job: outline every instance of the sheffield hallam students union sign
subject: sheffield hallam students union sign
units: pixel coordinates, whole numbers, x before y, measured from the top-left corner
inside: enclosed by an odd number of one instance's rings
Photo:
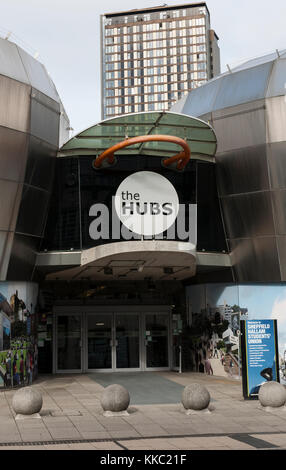
[[[277,324],[277,320],[243,320],[240,322],[241,328],[241,343],[243,382],[243,394],[245,399],[257,399],[260,387],[263,383],[271,381],[279,381],[279,362]]]

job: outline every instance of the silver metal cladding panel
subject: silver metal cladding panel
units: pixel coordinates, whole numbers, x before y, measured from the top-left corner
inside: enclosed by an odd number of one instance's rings
[[[255,109],[254,106],[252,111],[248,111],[240,114],[237,112],[226,117],[222,118],[217,118],[214,113],[213,122],[218,141],[218,148],[217,153],[226,152],[232,150],[244,148],[262,144],[266,142],[266,126],[265,109],[261,108]]]
[[[224,78],[220,78],[219,80],[214,80],[210,81],[207,85],[198,88],[189,93],[184,101],[181,100],[177,103],[180,103],[180,109],[177,111],[174,108],[176,105],[171,109],[172,112],[181,112],[188,115],[198,117],[210,112],[216,109],[215,102],[220,86],[223,86],[223,82]]]
[[[11,280],[24,281],[32,280],[32,278],[35,266],[36,254],[38,252],[40,239],[35,237],[27,236],[18,234],[14,234],[13,247],[11,253],[7,275],[7,279]]]
[[[49,199],[49,192],[36,188],[26,185],[24,185],[16,228],[16,232],[29,235],[41,237],[43,234],[44,223],[46,219],[48,203]]]
[[[188,95],[186,94],[172,106],[172,112],[178,113],[182,113],[182,110],[185,105]]]
[[[30,96],[31,88],[28,86],[6,77],[0,75],[0,126],[6,127],[24,132],[29,132],[30,103]]]
[[[212,114],[214,118],[214,120],[222,118],[231,117],[235,115],[244,114],[257,110],[264,109],[266,109],[265,98],[263,98],[258,100],[252,101],[245,103],[240,103],[234,106],[229,107],[216,110],[212,111]]]
[[[269,170],[270,186],[273,189],[279,189],[286,188],[286,138],[284,142],[272,143],[267,145],[267,154]]]
[[[277,244],[279,257],[280,263],[281,277],[281,281],[286,281],[286,236],[278,236],[277,239]]]
[[[234,74],[228,74],[219,79],[222,83],[218,91],[215,101],[213,110],[220,109],[260,99],[264,97],[267,89],[268,81],[272,67],[272,63],[267,63],[259,66],[238,72]]]
[[[0,38],[0,74],[5,76],[10,77],[20,82],[24,83],[29,84],[29,80],[18,50],[18,47],[13,43],[7,40]]]
[[[286,91],[285,87],[286,77],[286,57],[285,59],[281,59],[276,61],[274,64],[272,72],[270,79],[266,96],[269,97],[281,96],[285,96]]]
[[[223,196],[227,195],[244,193],[269,189],[269,183],[267,159],[266,145],[261,145],[253,147],[238,149],[234,151],[220,154],[216,157],[217,167],[216,167],[218,190],[219,195]]]
[[[286,91],[285,87],[286,67],[286,53],[274,53],[246,62],[188,94],[187,98],[180,101],[181,111],[186,114],[208,119],[215,130],[218,138],[217,167],[218,188],[229,246],[232,251],[231,255],[235,264],[235,274],[239,282],[274,282],[286,279],[286,214]]]
[[[227,236],[232,239],[237,238],[244,238],[269,235],[275,235],[271,196],[270,192],[259,192],[257,193],[250,193],[239,195],[225,197],[221,198],[222,209],[223,211],[226,228]]]
[[[267,92],[269,80],[273,65],[273,62],[268,62],[260,65],[232,73],[223,74],[188,94],[186,100],[180,102],[180,106],[176,104],[178,111],[191,116],[199,117],[206,113],[254,101],[264,98]]]
[[[24,49],[19,48],[18,49],[30,82],[32,86],[44,94],[56,101],[59,101],[59,97],[56,89],[54,84],[48,74],[44,66],[40,62],[36,60],[23,50]]]
[[[275,191],[271,192],[272,196],[273,204],[274,218],[276,230],[276,234],[281,235],[286,235],[286,189],[284,190]]]
[[[285,141],[286,139],[286,96],[278,96],[280,97],[268,98],[266,101],[266,107],[267,129],[267,142],[271,143]]]
[[[28,154],[28,158],[26,166],[25,183],[35,187],[50,190],[54,181],[52,177],[56,160],[57,151],[57,147],[51,145],[35,137],[30,136],[29,143]]]
[[[232,240],[229,243],[231,250],[231,257],[236,278],[239,282],[280,282],[281,278],[280,273],[280,269],[276,241],[275,237],[262,237],[259,238]]]
[[[52,100],[48,99],[40,93],[35,90],[32,90],[31,109],[31,134],[57,147],[59,142],[59,134],[60,108],[59,104]]]
[[[55,87],[42,64],[35,60],[15,44],[0,39],[0,183],[0,280],[13,279],[29,279],[34,269],[36,254],[43,230],[53,168],[51,160],[55,161],[59,140],[60,100]],[[16,231],[27,231],[28,236],[22,235]],[[24,185],[25,180],[30,186]]]
[[[0,273],[1,271],[1,266],[3,259],[2,259],[5,253],[6,242],[7,240],[8,232],[4,231],[0,231]],[[2,279],[1,276],[0,279]]]
[[[26,166],[28,145],[29,138],[28,134],[13,130],[4,127],[0,127],[0,178],[15,181],[24,181],[25,173]]]
[[[241,64],[233,68],[232,67],[232,72],[236,72],[236,71],[248,69],[262,64],[272,62],[278,59],[278,57],[283,57],[285,56],[285,49],[281,51],[280,51],[278,56],[277,51],[273,52],[269,54],[245,61]]]
[[[60,118],[60,124],[59,143],[59,148],[70,139],[70,122],[61,102],[60,104],[60,113],[61,111]]]
[[[1,281],[6,280],[7,272],[11,253],[13,242],[14,233],[12,232],[0,232],[0,240],[1,238],[0,245],[0,279]]]
[[[0,230],[5,231],[14,231],[15,227],[19,204],[22,192],[22,185],[16,182],[5,180],[0,180]]]

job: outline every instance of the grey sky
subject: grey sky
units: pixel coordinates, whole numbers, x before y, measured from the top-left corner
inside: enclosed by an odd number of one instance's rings
[[[100,53],[99,20],[100,14],[108,12],[163,5],[164,1],[152,0],[142,0],[135,4],[133,0],[107,0],[100,2],[93,0],[0,0],[0,29],[11,31],[24,42],[40,53],[40,59],[45,65],[54,81],[76,133],[100,120]],[[285,26],[286,10],[286,0],[274,0],[270,2],[263,0],[208,0],[207,2],[211,15],[212,26],[220,38],[222,69],[225,70],[226,63],[233,65],[242,59],[246,59],[278,49],[286,49],[286,30]],[[187,2],[183,0],[170,0],[167,5],[179,5]]]

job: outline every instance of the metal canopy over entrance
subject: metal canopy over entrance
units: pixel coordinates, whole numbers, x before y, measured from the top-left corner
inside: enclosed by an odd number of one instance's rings
[[[212,160],[216,152],[217,142],[214,130],[212,129],[210,125],[199,119],[184,115],[170,112],[147,112],[143,113],[129,114],[105,120],[81,132],[66,143],[60,150],[58,156],[62,157],[76,155],[92,155],[97,156],[107,149],[123,140],[144,135],[173,135],[185,140],[191,149],[192,158]],[[138,143],[118,151],[117,155],[149,155],[163,157],[170,157],[180,149],[178,145],[170,142],[158,141],[148,142],[142,143]]]
[[[60,270],[60,254],[57,255],[58,270],[47,275],[46,280],[79,280],[89,278],[95,280],[108,280],[112,279],[123,280],[143,280],[150,277],[154,280],[181,280],[194,276],[196,269],[196,258],[195,247],[191,243],[187,243],[172,241],[139,241],[135,242],[121,242],[106,244],[83,251],[78,266],[71,267],[63,266],[66,269]]]

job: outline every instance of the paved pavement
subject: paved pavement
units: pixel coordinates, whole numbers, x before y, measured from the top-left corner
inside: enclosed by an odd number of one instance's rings
[[[232,379],[193,373],[153,372],[156,384],[162,381],[167,395],[172,391],[172,398],[177,393],[177,404],[170,399],[170,403],[152,404],[141,404],[134,399],[129,410],[129,416],[119,417],[104,417],[100,404],[100,396],[105,387],[89,375],[73,375],[47,376],[39,378],[33,386],[43,393],[43,406],[40,418],[30,418],[22,420],[16,420],[10,403],[15,392],[10,390],[0,392],[0,450],[8,449],[67,450],[73,449],[106,450],[140,449],[145,450],[228,450],[286,449],[286,408],[269,412],[261,410],[257,401],[243,401],[240,382]],[[212,395],[211,412],[186,415],[180,402],[182,387],[193,382],[204,384]],[[147,377],[142,373],[137,377],[138,385],[143,384]],[[114,383],[120,382],[120,376],[114,373]]]

